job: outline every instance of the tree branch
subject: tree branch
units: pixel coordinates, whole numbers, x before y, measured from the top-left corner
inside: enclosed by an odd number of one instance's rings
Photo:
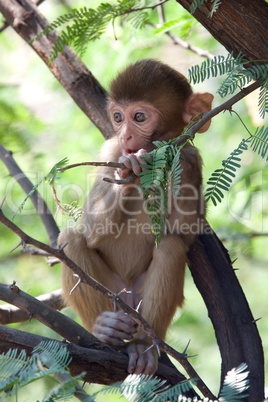
[[[5,325],[13,323],[23,322],[28,320],[33,317],[33,313],[31,309],[28,311],[21,309],[21,306],[17,307],[13,306],[13,298],[9,298],[8,303],[12,303],[0,306],[0,324]],[[36,299],[52,308],[56,310],[61,310],[66,307],[63,301],[62,297],[62,293],[61,289],[49,293],[41,295]],[[4,285],[0,285],[0,290],[2,286],[6,286]],[[0,296],[2,298],[2,292]],[[31,306],[31,302],[29,305]]]
[[[106,104],[105,100],[107,93],[106,91],[70,48],[66,46],[64,52],[57,57],[52,63],[50,60],[50,54],[54,43],[58,35],[55,32],[34,41],[31,45],[33,49],[47,65],[50,70],[78,105],[107,138],[113,134],[113,130],[106,113]],[[28,44],[30,40],[35,38],[38,33],[42,32],[47,25],[47,21],[32,2],[28,0],[0,0],[0,11],[6,20]]]
[[[55,247],[57,243],[57,239],[59,232],[59,230],[55,221],[47,205],[37,190],[35,190],[30,197],[29,197],[46,230],[50,240],[50,244]],[[31,182],[22,171],[12,156],[12,152],[7,150],[0,143],[0,158],[5,165],[8,170],[10,175],[17,181],[26,194],[30,193],[34,186]]]
[[[216,235],[208,225],[199,237],[191,247],[188,256],[190,269],[195,283],[206,304],[215,332],[222,359],[221,386],[228,371],[237,366],[243,362],[247,363],[250,374],[249,377],[250,384],[248,402],[259,402],[264,400],[264,358],[261,340],[257,327],[242,289],[236,276],[228,253]]]
[[[187,42],[178,37],[177,37],[170,32],[168,31],[164,33],[167,36],[171,39],[174,45],[179,45],[179,46],[196,54],[201,57],[204,57],[209,59],[213,59],[213,55],[207,51],[196,47],[191,45]],[[163,4],[159,3],[157,3],[161,6],[156,10],[158,10],[158,14],[160,22],[162,26],[166,21]],[[155,24],[149,24],[151,25],[156,29],[159,27]]]
[[[0,284],[0,294],[1,300],[14,305],[23,311],[28,315],[28,319],[35,318],[70,342],[83,346],[85,346],[90,343],[97,343],[101,342],[81,326],[66,316],[46,304],[22,291],[14,282],[13,285],[8,285]]]
[[[262,60],[267,54],[268,47],[267,34],[268,8],[268,4],[263,0],[245,1],[247,0],[229,0],[227,1],[222,1],[219,7],[212,17],[210,17],[212,2],[206,2],[200,7],[198,7],[193,15],[211,34],[215,38],[230,52],[233,52],[235,58],[241,51],[248,60]],[[175,0],[190,12],[190,7],[194,0]]]
[[[101,293],[106,297],[112,300],[133,318],[152,340],[153,345],[175,358],[184,368],[190,377],[191,378],[195,378],[197,387],[205,397],[214,398],[214,396],[189,362],[188,362],[186,354],[177,352],[158,337],[140,314],[123,301],[119,295],[115,294],[88,275],[84,271],[65,255],[63,249],[55,249],[29,236],[8,219],[4,215],[2,209],[0,209],[0,221],[9,228],[21,238],[23,244],[30,244],[53,255],[68,266],[79,278],[79,283],[85,283]],[[42,314],[38,308],[33,314],[37,319],[43,322],[50,327],[52,325],[54,330],[59,333],[55,326],[56,320],[47,319],[47,314]],[[74,341],[77,343],[77,334],[75,331]],[[20,291],[15,284],[13,291]],[[60,328],[61,333],[65,330]],[[38,306],[39,301],[35,300]],[[49,315],[54,314],[51,311]],[[50,309],[47,305],[46,309]],[[55,312],[54,313],[60,314],[61,313]],[[25,306],[26,311],[28,311]]]
[[[180,136],[174,141],[174,145],[182,145],[188,140],[193,138],[194,136],[202,126],[210,120],[221,112],[228,110],[231,111],[233,105],[261,86],[263,82],[263,79],[259,79],[247,87],[243,88],[242,90],[232,97],[220,105],[214,108],[208,112],[203,114],[202,118],[188,129]]]
[[[91,383],[95,383],[109,385],[119,381],[123,381],[127,375],[128,357],[123,353],[119,352],[113,348],[106,345],[101,342],[95,343],[87,343],[86,347],[76,344],[65,342],[56,341],[62,346],[66,347],[72,358],[69,368],[72,376],[76,376],[84,373],[84,381]],[[1,352],[6,352],[11,348],[15,348],[19,350],[25,350],[29,357],[33,349],[36,346],[42,341],[51,341],[51,339],[25,332],[3,326],[0,326],[0,344]],[[186,378],[174,368],[165,364],[160,361],[157,373],[158,377],[168,382],[166,383],[174,386]]]

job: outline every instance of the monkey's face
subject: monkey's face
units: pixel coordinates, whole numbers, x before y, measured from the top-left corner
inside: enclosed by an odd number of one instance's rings
[[[127,102],[117,103],[114,101],[109,102],[109,114],[114,129],[117,134],[119,141],[121,147],[124,155],[135,153],[140,149],[144,149],[150,152],[153,148],[152,142],[156,134],[159,130],[161,119],[161,114],[155,107],[145,102]]]

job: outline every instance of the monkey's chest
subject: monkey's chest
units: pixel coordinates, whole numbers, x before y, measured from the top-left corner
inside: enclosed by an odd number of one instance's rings
[[[136,215],[125,214],[122,220],[116,223],[111,221],[110,224],[113,231],[111,235],[102,238],[98,245],[98,249],[100,250],[113,272],[117,274],[125,281],[129,283],[138,278],[141,274],[147,270],[152,258],[155,242],[155,236],[152,234],[151,229],[150,221],[147,214],[141,213],[134,214]]]

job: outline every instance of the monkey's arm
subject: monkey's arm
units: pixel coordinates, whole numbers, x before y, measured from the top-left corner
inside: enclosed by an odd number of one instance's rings
[[[89,243],[90,238],[94,243],[94,236],[98,236],[95,229],[97,229],[99,224],[99,229],[101,229],[101,225],[105,225],[105,221],[120,222],[121,214],[120,202],[122,195],[122,187],[118,185],[105,182],[103,178],[107,177],[114,178],[115,172],[113,168],[102,167],[98,170],[95,182],[85,203],[83,219],[83,226],[85,230],[84,234],[89,244],[93,246],[94,244]],[[103,161],[118,161],[121,154],[121,150],[118,144],[118,139],[115,137],[106,141],[101,150],[100,159]]]

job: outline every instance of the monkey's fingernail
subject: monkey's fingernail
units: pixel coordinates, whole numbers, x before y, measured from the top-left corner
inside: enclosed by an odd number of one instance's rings
[[[130,334],[126,334],[128,335],[124,336],[124,339],[129,340],[130,340],[134,337]]]

